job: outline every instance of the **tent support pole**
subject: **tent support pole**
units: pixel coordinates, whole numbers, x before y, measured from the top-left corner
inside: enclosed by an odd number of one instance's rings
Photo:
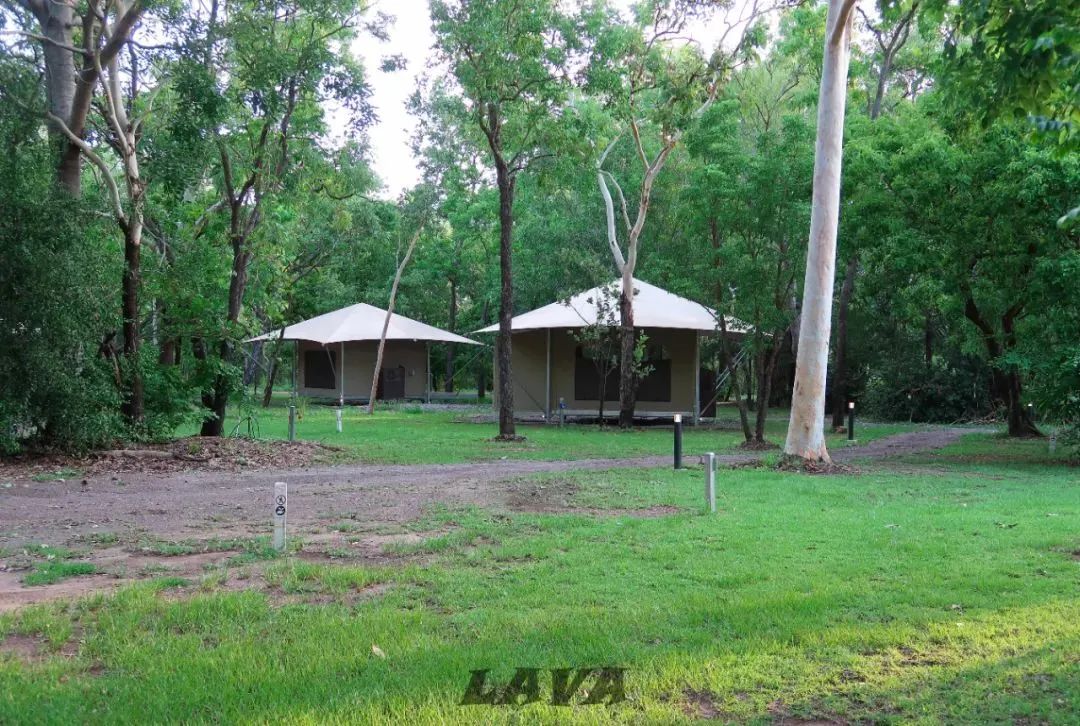
[[[697,426],[699,424],[701,411],[700,406],[700,331],[694,331],[694,357],[693,380],[693,425]]]
[[[426,352],[426,364],[425,401],[430,404],[431,400],[432,377],[431,364],[431,346],[430,341],[425,342]]]
[[[546,355],[545,378],[545,390],[544,413],[545,423],[551,423],[551,366],[552,358],[551,335],[551,328],[546,328]]]
[[[295,339],[292,351],[292,378],[291,382],[292,386],[292,399],[291,403],[295,406],[297,397],[297,383],[298,373],[297,369],[298,365],[298,353],[299,341]]]
[[[339,407],[344,408],[345,392],[345,380],[344,376],[345,372],[345,350],[344,343],[343,340],[340,344],[340,382]]]
[[[297,363],[298,357],[297,350],[299,345],[299,341],[293,341],[292,352],[291,396],[288,408],[288,439],[290,442],[295,441],[296,435],[297,395]]]

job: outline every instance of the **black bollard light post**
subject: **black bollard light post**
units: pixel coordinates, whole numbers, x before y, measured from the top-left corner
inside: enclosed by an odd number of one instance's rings
[[[682,419],[681,414],[674,414],[674,469],[678,470],[682,468]]]
[[[848,441],[855,441],[855,405],[854,401],[848,401]]]

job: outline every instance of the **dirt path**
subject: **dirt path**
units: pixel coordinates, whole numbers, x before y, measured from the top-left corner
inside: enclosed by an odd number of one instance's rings
[[[0,558],[0,610],[25,603],[29,597],[19,583],[25,562],[13,562],[23,547],[34,544],[65,546],[88,553],[89,559],[121,579],[153,569],[154,543],[254,537],[268,532],[270,499],[274,481],[289,482],[289,527],[308,542],[353,546],[366,559],[377,559],[386,540],[379,533],[419,517],[430,504],[471,504],[500,509],[521,509],[520,498],[515,498],[514,478],[540,473],[670,465],[670,456],[644,458],[561,461],[506,460],[480,463],[436,465],[343,465],[278,471],[202,472],[168,475],[126,473],[65,481],[25,481],[0,490],[0,546],[9,556]],[[834,459],[845,462],[861,458],[880,458],[937,449],[957,439],[969,429],[938,429],[891,436],[863,446],[836,450]],[[189,557],[192,572],[236,554],[227,551],[207,557]],[[721,464],[747,463],[762,456],[758,453],[719,455]],[[179,557],[160,557],[171,565],[184,565]],[[67,595],[71,585],[50,586]],[[93,589],[101,589],[100,577],[78,579],[98,582]],[[687,464],[697,464],[698,456],[686,456]],[[335,531],[344,521],[347,532]],[[187,570],[182,566],[172,568],[183,574]]]

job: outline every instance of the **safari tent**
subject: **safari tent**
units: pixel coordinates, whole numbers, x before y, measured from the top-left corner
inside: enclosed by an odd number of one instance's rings
[[[378,346],[386,315],[386,310],[360,302],[251,339],[251,341],[270,341],[278,339],[294,341],[294,386],[299,395],[317,398],[335,398],[342,402],[366,402],[369,398]],[[408,399],[427,399],[430,395],[430,343],[480,344],[475,341],[394,313],[389,323],[377,396],[379,400]]]
[[[512,364],[515,413],[526,416],[543,416],[547,421],[558,415],[560,398],[565,403],[564,415],[578,417],[596,416],[599,408],[600,373],[574,334],[582,328],[597,324],[600,295],[615,296],[615,315],[617,320],[617,298],[622,288],[620,279],[512,318]],[[719,323],[716,313],[709,308],[645,282],[634,279],[634,326],[647,335],[646,357],[652,372],[642,380],[638,390],[636,416],[640,418],[668,417],[679,412],[696,422],[714,397],[713,370],[701,366],[701,344],[703,336],[719,335]],[[604,383],[605,415],[618,413],[619,385],[617,369]],[[730,316],[724,320],[729,338],[742,338],[750,328]],[[497,324],[476,332],[498,333]]]

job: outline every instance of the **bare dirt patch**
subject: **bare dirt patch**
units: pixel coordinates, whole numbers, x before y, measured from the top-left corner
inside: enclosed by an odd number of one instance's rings
[[[837,716],[820,716],[802,717],[792,714],[785,703],[781,701],[775,701],[766,708],[768,712],[772,717],[772,723],[776,726],[846,726],[848,721]]]
[[[14,472],[21,477],[13,486],[0,488],[0,550],[17,551],[26,545],[47,544],[80,550],[80,557],[100,565],[110,574],[76,577],[43,587],[23,588],[18,572],[0,570],[0,611],[50,599],[75,597],[112,588],[136,578],[163,576],[201,578],[207,569],[238,555],[239,551],[192,553],[205,556],[178,559],[134,546],[142,539],[170,542],[193,542],[270,536],[274,481],[289,482],[289,533],[305,542],[305,550],[324,549],[319,559],[390,565],[416,560],[424,555],[395,551],[394,542],[410,544],[409,537],[428,538],[433,533],[386,534],[418,518],[431,506],[478,506],[498,511],[581,514],[588,516],[662,517],[679,513],[678,508],[658,506],[636,509],[604,509],[576,506],[573,482],[531,489],[520,478],[536,474],[670,465],[669,456],[569,461],[501,461],[440,465],[322,465],[313,462],[326,449],[315,444],[268,444],[231,439],[211,442],[179,440],[161,448],[173,458],[152,457],[149,462],[118,456],[83,460],[87,473],[63,481],[35,479],[34,474],[54,472],[71,460],[0,465],[0,482],[11,483]],[[837,450],[834,459],[876,458],[927,451],[954,441],[968,429],[942,429],[895,436],[863,446]],[[716,457],[729,466],[758,459],[750,452]],[[184,460],[195,443],[201,445],[205,461]],[[243,455],[246,465],[230,458]]]
[[[568,514],[582,514],[603,517],[628,516],[638,518],[655,518],[674,515],[682,511],[679,507],[661,505],[637,508],[607,508],[585,507],[576,504],[573,498],[581,489],[575,482],[564,480],[547,480],[542,483],[525,481],[509,490],[505,499],[505,506],[513,512]]]
[[[0,612],[10,611],[29,605],[58,600],[76,599],[90,594],[112,590],[130,580],[119,579],[105,574],[96,574],[69,578],[52,584],[32,587],[25,587],[21,581],[22,573],[14,572],[0,572]]]
[[[739,449],[747,451],[767,451],[776,450],[780,448],[778,444],[768,441],[745,441],[739,445]]]
[[[44,640],[33,636],[12,633],[0,640],[0,653],[11,655],[18,659],[29,662],[40,660],[46,655],[47,651]]]
[[[698,720],[715,720],[725,718],[725,714],[715,705],[712,692],[700,691],[688,688],[683,691],[682,698],[682,710],[688,717]]]
[[[69,479],[126,473],[149,474],[168,474],[192,470],[209,471],[237,471],[243,469],[266,469],[305,466],[328,458],[341,449],[311,442],[259,441],[242,438],[189,437],[159,444],[148,444],[134,447],[96,452],[83,457],[64,455],[27,455],[0,460],[0,478],[15,481],[26,479],[61,481]]]

